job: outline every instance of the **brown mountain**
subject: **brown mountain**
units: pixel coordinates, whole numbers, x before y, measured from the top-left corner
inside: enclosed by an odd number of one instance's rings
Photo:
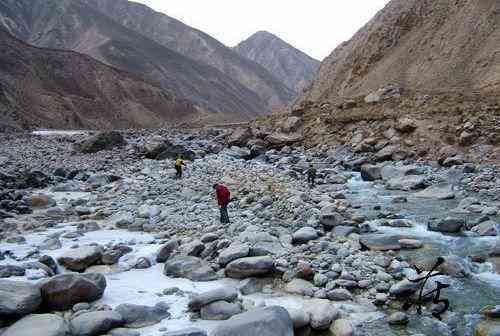
[[[214,67],[258,95],[266,104],[269,109],[285,107],[297,96],[294,91],[289,89],[286,84],[275,77],[258,64],[240,55],[205,33],[186,25],[181,22],[162,13],[156,12],[147,6],[125,0],[82,0],[87,4],[107,15],[119,23],[147,37],[168,48],[197,61]]]
[[[43,127],[48,128],[107,128],[156,127],[169,123],[181,122],[197,117],[198,113],[192,103],[184,99],[179,99],[169,92],[136,76],[108,66],[97,61],[88,56],[69,51],[43,49],[31,46],[15,38],[0,28],[0,130]]]
[[[392,84],[411,90],[430,92],[497,92],[500,87],[500,53],[498,41],[500,40],[500,2],[496,0],[393,0],[350,40],[339,46],[323,63],[311,89],[304,98],[315,101],[331,100],[340,97],[350,97],[367,94],[382,87]]]
[[[312,58],[271,33],[265,31],[261,31],[254,34],[246,40],[237,45],[234,49],[239,54],[260,64],[277,78],[290,87],[296,92],[300,93],[309,86],[319,68],[320,62]]]
[[[90,56],[109,65],[128,71],[158,82],[165,88],[194,102],[205,110],[212,113],[211,118],[219,120],[246,120],[269,112],[267,104],[255,93],[215,68],[193,60],[167,48],[122,25],[83,2],[78,0],[3,0],[0,4],[0,24],[17,37],[31,44],[42,47],[73,50]]]

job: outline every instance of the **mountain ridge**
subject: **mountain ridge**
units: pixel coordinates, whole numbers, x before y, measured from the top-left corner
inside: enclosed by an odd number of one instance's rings
[[[277,36],[267,31],[263,30],[255,33],[245,40],[241,42],[233,48],[239,54],[261,65],[283,82],[288,84],[295,92],[300,93],[309,86],[320,65],[320,62]]]

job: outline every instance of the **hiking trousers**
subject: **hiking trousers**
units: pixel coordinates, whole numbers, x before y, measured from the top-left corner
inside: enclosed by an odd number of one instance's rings
[[[182,168],[181,166],[177,166],[175,167],[176,171],[176,178],[182,178]]]
[[[225,205],[220,207],[220,221],[222,224],[229,223],[231,223],[230,222],[227,209],[227,204]]]

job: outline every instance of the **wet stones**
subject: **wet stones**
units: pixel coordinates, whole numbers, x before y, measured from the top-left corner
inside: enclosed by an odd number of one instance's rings
[[[202,307],[207,305],[213,302],[220,301],[224,301],[233,302],[237,298],[238,294],[236,289],[232,287],[224,287],[207,292],[195,295],[191,298],[188,304],[189,309],[193,311],[199,311]]]
[[[102,297],[103,294],[106,287],[106,280],[104,276],[100,274],[85,274],[81,275],[73,274],[64,274],[53,277],[41,284],[41,292],[43,300],[43,304],[46,309],[53,310],[66,310],[71,308],[76,304],[82,302],[92,302]]]
[[[20,317],[37,311],[42,302],[42,297],[40,289],[37,285],[25,282],[21,282],[0,280],[0,318]]]
[[[161,302],[151,307],[147,306],[131,304],[122,304],[116,307],[115,312],[121,316],[123,323],[122,325],[128,328],[141,328],[159,323],[163,319],[170,317],[169,307],[165,302]]]
[[[178,278],[185,278],[189,279],[193,281],[209,281],[216,280],[217,276],[213,269],[206,263],[202,260],[198,258],[189,256],[179,256],[170,259],[165,263],[164,270],[164,274],[171,277]]]
[[[312,299],[314,300],[307,301],[304,306],[304,310],[308,312],[310,316],[310,324],[312,329],[319,330],[324,330],[328,329],[334,320],[338,318],[339,313],[333,304],[329,300],[317,299]]]
[[[243,308],[238,304],[232,303],[224,301],[216,301],[202,307],[200,311],[200,315],[203,320],[226,320],[233,316],[241,313]]]
[[[171,240],[168,242],[159,249],[158,254],[156,260],[156,262],[161,263],[163,263],[167,261],[173,254],[179,246],[179,244],[177,240]]]
[[[219,255],[218,262],[221,266],[225,266],[231,262],[237,259],[243,258],[248,256],[250,252],[250,248],[248,244],[241,244],[235,243],[237,244],[232,244],[227,248],[221,251]]]
[[[82,272],[88,267],[94,264],[101,259],[102,253],[102,248],[98,246],[84,246],[74,249],[70,250],[58,258],[58,262],[67,269],[78,272]]]
[[[103,334],[112,329],[122,326],[124,322],[121,315],[119,313],[112,311],[94,311],[81,314],[71,320],[71,331],[72,335],[79,336],[90,336],[99,335]]]
[[[47,336],[66,336],[70,334],[70,330],[69,327],[63,318],[57,315],[49,314],[34,314],[25,317],[15,323],[6,330],[2,335],[5,336],[24,336],[28,335]]]
[[[233,261],[226,266],[225,272],[227,277],[240,279],[245,278],[259,276],[264,276],[272,272],[274,268],[274,262],[272,258],[268,256],[264,256],[260,257],[250,257],[237,259]]]
[[[303,227],[297,231],[292,235],[293,241],[293,243],[298,244],[303,244],[309,242],[309,241],[317,239],[319,235],[315,229],[311,227]]]
[[[241,314],[237,315],[230,319],[221,323],[212,331],[211,336],[232,336],[236,335],[241,336],[294,336],[293,323],[287,311],[281,307],[274,306],[261,309],[257,309]]]
[[[428,225],[428,229],[432,231],[435,231],[449,233],[457,233],[461,231],[461,230],[465,225],[465,220],[460,218],[448,217],[446,218],[438,221],[430,222]]]

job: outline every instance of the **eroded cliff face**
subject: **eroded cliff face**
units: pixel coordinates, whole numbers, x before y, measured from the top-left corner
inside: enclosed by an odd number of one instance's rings
[[[198,112],[192,103],[184,99],[180,99],[171,93],[154,84],[131,74],[110,67],[84,55],[69,51],[53,50],[33,47],[15,38],[0,28],[0,130],[11,130],[41,127],[62,129],[87,128],[109,128],[154,127],[181,122],[198,117]]]
[[[500,35],[500,3],[495,0],[476,1],[472,0],[393,0],[350,40],[339,46],[322,64],[311,90],[302,98],[314,101],[324,101],[369,94],[368,93],[391,84],[410,90],[426,92],[469,92],[496,93],[500,87],[500,51],[497,46]]]

